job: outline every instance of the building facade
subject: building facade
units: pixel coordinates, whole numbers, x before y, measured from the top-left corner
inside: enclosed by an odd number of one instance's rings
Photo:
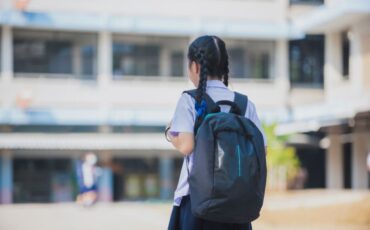
[[[297,148],[298,155],[309,176],[306,188],[340,188],[369,189],[369,176],[365,164],[370,145],[370,2],[366,0],[345,1],[341,0],[249,0],[231,1],[227,0],[177,1],[161,0],[157,1],[79,0],[58,2],[49,0],[11,1],[1,1],[0,21],[1,27],[0,70],[0,203],[72,201],[76,192],[74,181],[74,164],[85,152],[92,151],[98,154],[102,169],[99,190],[101,200],[171,199],[183,158],[164,140],[163,129],[170,119],[181,92],[192,87],[186,75],[187,67],[186,53],[188,44],[200,34],[216,34],[225,40],[230,58],[231,88],[246,94],[255,102],[262,120],[266,122],[278,122],[278,134],[294,133],[289,143]]]

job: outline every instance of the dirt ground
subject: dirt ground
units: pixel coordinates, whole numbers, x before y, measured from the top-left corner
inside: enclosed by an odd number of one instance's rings
[[[324,191],[309,191],[305,193],[295,192],[278,195],[271,195],[270,201],[279,197],[287,202],[292,199],[301,199],[302,205],[286,207],[282,206],[280,209],[264,208],[260,218],[254,222],[253,227],[260,230],[268,230],[273,229],[277,230],[282,229],[286,230],[295,229],[336,230],[370,230],[370,193],[358,194],[335,192],[332,193]],[[319,202],[312,201],[307,203],[303,202],[305,195],[313,198],[317,198]],[[332,201],[328,202],[331,197]],[[335,202],[337,198],[339,201]]]
[[[108,204],[101,203],[89,209],[83,208],[73,203],[53,204],[32,204],[0,205],[0,230],[82,230],[86,229],[91,230],[105,229],[110,230],[157,230],[166,229],[172,206],[170,202],[148,201],[144,202],[121,202]],[[278,193],[267,193],[262,212],[260,218],[253,222],[253,230],[304,230],[308,229],[323,230],[370,230],[370,191],[355,192],[351,191],[308,190],[302,191]]]

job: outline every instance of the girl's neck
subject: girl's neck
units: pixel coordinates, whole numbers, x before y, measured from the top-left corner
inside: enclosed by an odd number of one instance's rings
[[[207,80],[217,80],[221,81],[221,79],[217,77],[213,76],[209,76],[208,75]]]

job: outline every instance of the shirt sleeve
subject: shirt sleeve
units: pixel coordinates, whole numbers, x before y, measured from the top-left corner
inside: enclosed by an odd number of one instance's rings
[[[246,110],[246,115],[259,129],[262,134],[265,147],[267,147],[267,141],[265,133],[263,129],[260,121],[257,114],[256,108],[253,102],[249,101],[248,100],[247,112]]]
[[[194,102],[193,98],[189,95],[185,93],[183,93],[179,99],[177,103],[175,111],[172,120],[171,125],[170,132],[178,132],[176,133],[184,132],[193,133],[194,126],[195,120],[195,113]]]

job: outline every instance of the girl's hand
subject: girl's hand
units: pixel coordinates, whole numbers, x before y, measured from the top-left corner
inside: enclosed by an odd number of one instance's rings
[[[172,118],[171,120],[166,126],[166,130],[170,128],[172,123]]]
[[[172,136],[170,135],[170,131],[169,131],[171,127],[172,121],[172,120],[166,125],[165,132],[165,138],[166,138],[168,142],[172,142]]]
[[[193,133],[181,132],[183,133],[177,133],[177,135],[173,136],[173,134],[170,134],[171,142],[178,151],[185,155],[188,155],[192,153],[194,146],[194,137]]]
[[[168,141],[172,143],[175,148],[183,154],[185,155],[189,155],[192,151],[194,146],[194,135],[191,133],[184,133],[174,132],[170,131],[172,120],[171,120],[166,127],[165,132],[165,136],[167,140]]]

